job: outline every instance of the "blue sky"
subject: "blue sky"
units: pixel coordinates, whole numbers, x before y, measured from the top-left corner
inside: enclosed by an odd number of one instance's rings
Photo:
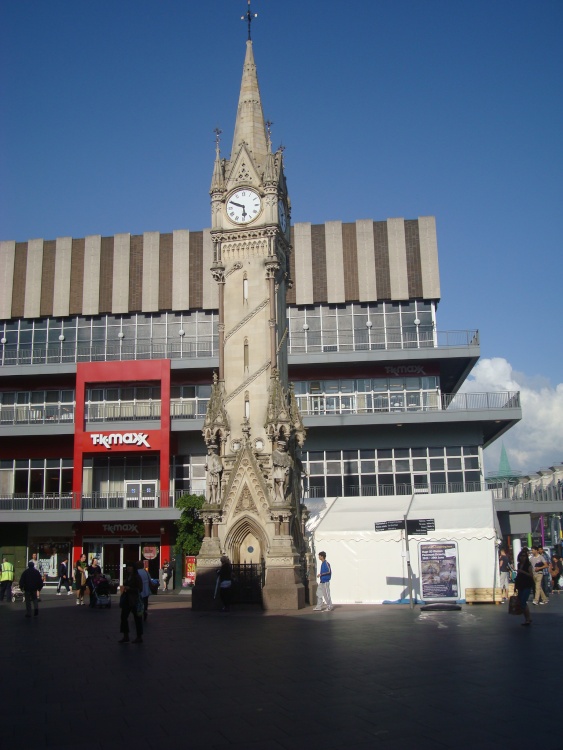
[[[441,330],[480,329],[482,358],[497,364],[494,387],[502,390],[503,380],[555,400],[551,410],[563,418],[561,307],[562,262],[563,4],[560,0],[394,0],[351,3],[253,0],[255,53],[265,113],[273,122],[273,146],[283,143],[294,221],[358,220],[435,215],[437,221],[442,292],[437,322]],[[0,12],[0,238],[19,240],[208,227],[209,189],[214,153],[214,127],[222,127],[224,156],[230,151],[246,39],[244,0],[2,0]],[[510,444],[512,431],[505,438],[510,460],[526,471],[563,459],[562,433],[556,430],[534,454]],[[490,367],[485,384],[477,370],[472,389],[491,382]]]

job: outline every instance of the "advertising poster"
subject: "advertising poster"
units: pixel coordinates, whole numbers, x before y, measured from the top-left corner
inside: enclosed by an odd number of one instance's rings
[[[196,556],[186,556],[184,586],[193,586],[195,582],[196,572]]]
[[[439,599],[459,599],[459,585],[458,578],[459,572],[457,542],[428,543],[422,542],[419,546],[421,585],[421,597],[423,601]]]

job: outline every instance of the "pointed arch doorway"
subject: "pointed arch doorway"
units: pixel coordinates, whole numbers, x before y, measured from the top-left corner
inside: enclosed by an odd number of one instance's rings
[[[234,582],[233,591],[233,603],[248,604],[262,604],[262,590],[265,579],[265,570],[264,555],[266,548],[266,536],[260,526],[253,518],[243,517],[232,527],[225,541],[225,551],[232,561]]]

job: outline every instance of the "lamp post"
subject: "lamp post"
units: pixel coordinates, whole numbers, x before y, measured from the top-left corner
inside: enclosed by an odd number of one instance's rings
[[[416,494],[427,494],[427,488],[421,489],[413,488],[413,492],[411,496],[410,501],[404,516],[404,526],[405,538],[406,558],[408,578],[409,596],[409,603],[410,609],[414,609],[414,603],[412,593],[412,569],[410,559],[410,555],[408,535],[408,517]]]

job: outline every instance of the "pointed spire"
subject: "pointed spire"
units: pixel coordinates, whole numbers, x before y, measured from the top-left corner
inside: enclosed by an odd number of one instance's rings
[[[222,131],[218,128],[214,130],[216,137],[216,153],[212,178],[210,191],[211,193],[218,192],[222,192],[224,188],[224,174],[220,156],[220,136]]]
[[[235,158],[243,142],[246,143],[253,156],[257,166],[263,166],[268,150],[266,132],[256,69],[253,53],[252,43],[249,39],[246,43],[246,54],[244,64],[231,156],[231,161]]]

